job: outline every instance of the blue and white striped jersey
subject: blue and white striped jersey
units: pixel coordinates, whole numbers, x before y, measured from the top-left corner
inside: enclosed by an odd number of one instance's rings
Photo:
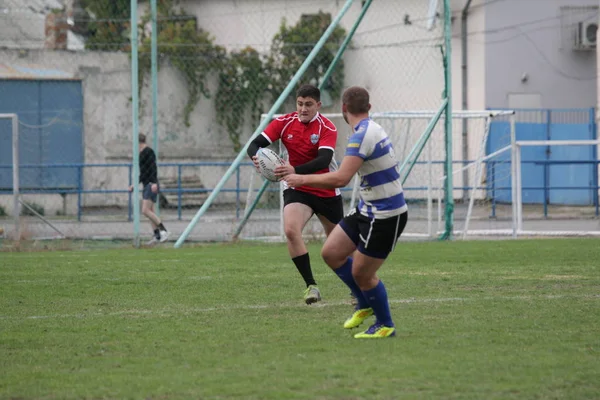
[[[358,209],[361,214],[370,218],[381,219],[394,217],[407,211],[407,205],[404,196],[399,174],[399,167],[391,141],[382,127],[369,118],[363,120],[354,128],[354,132],[348,141],[346,156],[360,156],[364,161],[358,172],[360,179],[360,198]]]

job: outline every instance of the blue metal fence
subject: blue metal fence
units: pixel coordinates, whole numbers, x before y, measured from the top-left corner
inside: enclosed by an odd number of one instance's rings
[[[77,183],[73,188],[26,189],[21,190],[21,194],[77,194],[77,219],[81,220],[83,213],[83,194],[128,193],[128,218],[132,220],[132,195],[126,188],[120,189],[84,189],[84,169],[95,168],[127,168],[129,178],[128,185],[132,185],[132,164],[125,163],[103,164],[84,164],[24,164],[19,167],[25,170],[32,168],[39,169],[72,169],[77,178]],[[490,212],[490,218],[496,217],[496,207],[500,204],[510,204],[511,190],[510,182],[498,186],[495,177],[499,170],[510,169],[509,160],[486,160],[488,178],[484,186],[479,186],[475,189],[486,191],[491,207]],[[184,167],[229,167],[231,162],[199,162],[195,163],[159,163],[159,167],[177,167],[177,187],[173,189],[161,188],[162,193],[177,193],[177,217],[181,221],[183,208],[183,193],[210,193],[214,188],[183,188],[182,180]],[[554,191],[582,191],[597,194],[600,187],[597,180],[593,182],[579,186],[569,185],[557,185],[545,178],[542,182],[528,183],[523,182],[523,192],[539,193],[538,198],[551,198],[550,193]],[[532,160],[523,162],[523,172],[528,168],[544,168],[556,166],[574,165],[597,169],[600,161],[596,160]],[[239,218],[242,211],[241,196],[247,193],[248,189],[241,186],[241,168],[254,168],[252,163],[246,162],[240,164],[235,173],[235,188],[222,188],[222,192],[236,193],[236,216]],[[595,215],[600,216],[600,206],[597,195],[593,195],[591,204],[595,207]],[[421,186],[406,186],[405,191],[422,191],[428,188]],[[453,190],[472,190],[472,186],[455,186]],[[0,172],[12,169],[12,165],[0,165]],[[548,202],[543,202],[544,216],[548,216]],[[0,195],[12,195],[12,190],[0,190]],[[463,165],[463,161],[453,161],[458,165]],[[442,164],[444,161],[434,161],[433,164]],[[276,187],[267,191],[279,191]],[[348,191],[352,188],[345,188],[344,191]],[[419,165],[427,162],[418,162]]]
[[[522,170],[522,200],[524,204],[543,204],[545,209],[549,204],[564,205],[598,205],[598,158],[596,146],[529,146],[521,148]],[[597,140],[597,133],[594,108],[588,109],[529,109],[515,110],[515,126],[516,140]],[[490,134],[486,149],[488,155],[510,144],[509,121],[493,121],[490,127]],[[510,175],[510,164],[488,164],[488,175]],[[496,202],[511,203],[511,190],[502,190],[493,192],[492,197]],[[506,153],[494,159],[499,162],[509,160],[510,154]]]

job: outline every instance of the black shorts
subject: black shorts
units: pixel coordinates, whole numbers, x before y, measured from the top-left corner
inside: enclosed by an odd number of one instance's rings
[[[283,191],[284,207],[291,203],[300,203],[309,206],[316,215],[321,215],[334,224],[339,223],[343,217],[343,203],[341,195],[330,197],[322,197],[293,189],[287,189]]]
[[[156,204],[158,193],[153,193],[151,189],[152,183],[150,183],[143,186],[142,198],[145,200],[150,200]]]
[[[347,216],[340,222],[340,226],[348,236],[355,244],[360,252],[368,256],[376,258],[385,259],[394,248],[396,242],[402,233],[406,225],[408,212],[405,212],[397,216],[385,219],[372,219],[361,214],[355,209],[352,213]]]

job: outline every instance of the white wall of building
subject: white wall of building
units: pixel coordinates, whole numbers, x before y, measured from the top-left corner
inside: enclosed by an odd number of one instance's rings
[[[401,2],[390,0],[378,0],[373,3],[345,54],[346,86],[361,85],[369,89],[374,111],[436,109],[442,100],[443,72],[439,47],[442,25],[440,21],[432,32],[426,29],[427,2],[416,0]],[[0,61],[22,65],[39,65],[64,71],[82,80],[84,91],[84,134],[86,163],[130,162],[131,158],[131,74],[128,54],[32,50],[28,51],[0,49]],[[249,46],[266,53],[283,17],[292,25],[296,24],[302,14],[323,11],[336,16],[345,2],[340,0],[303,1],[273,0],[205,0],[201,1],[185,0],[180,3],[188,13],[197,15],[199,25],[212,34],[216,43],[234,51]],[[221,160],[233,159],[232,147],[226,132],[216,122],[212,100],[202,98],[194,109],[189,128],[183,124],[183,109],[187,96],[186,83],[178,72],[167,65],[162,65],[159,74],[159,157],[162,162]],[[475,7],[484,0],[474,0],[469,17],[469,109],[485,108],[485,49],[479,33],[485,30],[484,7]],[[466,1],[458,0],[453,3],[455,19],[452,39],[453,109],[461,109],[461,89],[460,12]],[[129,179],[123,171],[95,169],[85,174],[85,188],[110,189],[125,187]],[[146,86],[142,92],[140,127],[142,132],[151,133],[150,92]],[[85,195],[85,204],[91,206],[123,202],[120,195]],[[190,170],[190,174],[199,174],[206,187],[214,187],[223,172]],[[340,24],[348,31],[360,13],[361,3],[356,0]],[[437,129],[432,140],[432,154],[435,159],[443,159],[443,144],[442,129]],[[397,134],[406,150],[423,131],[414,124],[411,130],[411,137],[406,141],[406,130],[399,130]],[[336,121],[340,130],[337,159],[341,159],[348,130],[341,121]],[[459,159],[461,155],[461,131],[457,127],[454,133],[454,158]],[[474,125],[475,132],[470,134],[470,158],[475,156],[480,133]],[[177,170],[172,167],[161,170],[162,177],[174,178]],[[340,105],[338,99],[331,107],[323,109],[324,113],[339,112]],[[256,127],[247,125],[245,131],[246,139]],[[212,92],[216,91],[216,80],[209,85]],[[414,178],[420,180],[421,174],[416,169]],[[407,14],[411,25],[403,23]]]

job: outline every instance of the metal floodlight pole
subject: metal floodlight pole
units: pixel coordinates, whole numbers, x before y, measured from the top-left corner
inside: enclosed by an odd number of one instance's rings
[[[21,238],[20,221],[20,202],[19,165],[19,139],[18,118],[17,114],[12,113],[10,114],[0,114],[0,119],[10,119],[12,126],[12,154],[13,176],[13,208],[14,230],[14,240],[18,242]]]
[[[151,77],[152,99],[152,124],[153,148],[156,158],[156,162],[158,165],[159,155],[159,147],[157,122],[158,104],[158,90],[157,69],[158,69],[157,60],[157,0],[151,0],[151,30],[152,28],[151,37]],[[155,205],[156,209],[156,214],[160,217],[160,192],[158,195],[158,200]]]
[[[130,18],[131,34],[131,84],[132,106],[132,140],[133,186],[133,200],[134,247],[140,248],[140,213],[139,190],[139,123],[138,70],[138,34],[137,27],[138,23],[137,14],[137,0],[131,0],[131,14]]]
[[[309,54],[299,69],[271,108],[266,117],[259,125],[255,131],[251,136],[222,178],[218,183],[176,242],[174,247],[179,249],[200,218],[212,203],[226,182],[234,172],[245,155],[250,144],[266,127],[271,120],[276,111],[281,107],[292,90],[334,30],[343,16],[348,11],[354,0],[348,0],[340,12],[332,22]]]
[[[444,0],[444,46],[445,50],[444,57],[445,79],[445,91],[444,96],[447,100],[445,111],[445,156],[444,171],[446,176],[445,189],[445,230],[440,239],[451,239],[453,234],[454,216],[454,210],[452,161],[453,157],[452,150],[452,81],[451,67],[452,57],[451,44],[452,40],[451,25],[451,9],[450,0]]]

